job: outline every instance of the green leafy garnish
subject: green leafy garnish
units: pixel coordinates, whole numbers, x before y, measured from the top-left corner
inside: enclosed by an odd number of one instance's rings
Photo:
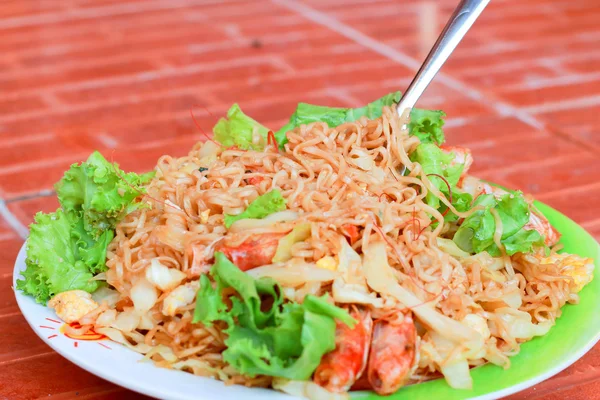
[[[93,292],[98,288],[99,282],[90,279],[96,274],[106,270],[105,264],[107,247],[113,238],[115,224],[128,213],[138,207],[140,203],[134,203],[135,198],[144,192],[143,185],[151,179],[154,173],[140,175],[122,172],[116,164],[110,164],[99,152],[94,152],[85,163],[73,164],[56,186],[57,194],[61,207],[56,212],[48,214],[38,213],[30,229],[30,234],[27,243],[26,270],[22,272],[23,280],[17,280],[17,288],[34,297],[37,302],[44,304],[53,296],[64,291],[77,289]]]
[[[335,318],[351,326],[355,323],[347,312],[329,303],[326,297],[306,296],[302,304],[294,303],[283,304],[283,298],[280,287],[270,278],[255,279],[240,270],[221,253],[217,251],[211,274],[215,282],[214,286],[206,275],[201,276],[193,322],[202,322],[205,326],[221,320],[227,324],[225,344],[227,348],[223,353],[223,359],[242,374],[250,376],[265,375],[281,377],[296,380],[308,380],[320,362],[323,355],[335,348]],[[222,291],[227,288],[233,288],[237,295],[230,295],[224,300]]]
[[[496,228],[496,222],[490,210],[495,209],[502,224],[502,233],[500,242],[504,245],[507,254],[512,255],[518,252],[531,252],[534,246],[543,246],[544,238],[537,231],[523,229],[529,220],[530,212],[529,204],[525,200],[521,192],[507,193],[499,199],[491,194],[478,196],[473,206],[483,207],[465,219],[455,234],[453,240],[462,250],[472,254],[486,251],[493,256],[498,256],[502,253],[494,241],[494,235]]]
[[[445,139],[442,127],[444,123],[443,117],[445,117],[445,113],[440,110],[428,110],[415,108],[411,110],[410,121],[408,126],[410,134],[418,137],[422,143],[431,143],[444,144]]]
[[[228,229],[235,221],[248,218],[257,219],[261,219],[273,213],[285,210],[286,208],[286,204],[285,200],[278,189],[274,189],[258,197],[250,203],[246,210],[240,214],[236,215],[224,215],[224,224]]]
[[[107,247],[87,247],[78,236],[80,231],[74,228],[67,215],[60,209],[53,213],[48,214],[38,213],[35,217],[35,223],[30,226],[30,233],[27,244],[26,270],[21,273],[25,280],[17,280],[17,288],[34,297],[38,303],[45,304],[53,295],[64,291],[78,289],[93,292],[98,288],[98,281],[92,281],[93,274],[88,264],[93,265],[93,269],[97,271],[100,258],[103,265]]]
[[[299,103],[295,111],[290,118],[289,122],[274,134],[278,142],[282,147],[287,141],[286,133],[300,126],[316,122],[324,122],[330,127],[334,127],[344,123],[356,121],[364,116],[369,119],[375,119],[381,117],[383,106],[391,106],[399,101],[401,97],[401,92],[397,91],[389,94],[378,99],[361,108],[341,108],[321,106],[304,103]],[[410,114],[411,120],[409,127],[410,134],[416,135],[424,143],[436,142],[440,144],[444,142],[444,136],[441,128],[443,123],[442,117],[446,115],[440,111],[434,111],[418,109],[412,109]]]
[[[140,176],[135,173],[126,173],[119,169],[117,165],[108,162],[99,152],[95,151],[90,156],[86,162],[79,164],[73,164],[56,185],[57,196],[63,209],[73,223],[82,217],[85,230],[94,238],[99,238],[106,229],[113,229],[114,225],[127,213],[132,211],[128,207],[134,199],[142,193],[142,185],[150,181],[154,175],[154,171]]]
[[[453,193],[464,168],[464,164],[459,164],[451,165],[455,157],[453,153],[446,153],[436,145],[432,143],[422,143],[411,153],[410,157],[413,162],[417,162],[422,166],[423,174],[427,175],[432,184],[448,198],[451,190]],[[440,208],[440,200],[433,192],[429,191],[426,197],[426,203],[436,209]]]
[[[214,139],[226,147],[236,146],[241,149],[248,150],[246,149],[260,150],[264,147],[264,143],[253,143],[253,133],[256,128],[259,135],[266,141],[269,129],[259,123],[250,117],[243,113],[238,104],[233,104],[227,114],[227,118],[221,118],[213,129]]]

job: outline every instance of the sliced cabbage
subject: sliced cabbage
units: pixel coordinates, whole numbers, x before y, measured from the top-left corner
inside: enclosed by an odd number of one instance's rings
[[[469,258],[470,254],[462,250],[457,246],[455,242],[449,239],[441,238],[437,237],[437,244],[440,249],[446,253],[458,259],[462,259]]]
[[[292,246],[297,243],[302,242],[309,238],[311,234],[311,225],[308,223],[300,223],[293,228],[291,232],[279,240],[276,252],[272,260],[273,263],[289,261],[292,257]]]
[[[150,360],[152,356],[156,355],[160,355],[162,358],[168,362],[173,363],[177,361],[178,357],[176,356],[171,348],[165,345],[160,344],[154,347],[148,352],[146,354],[143,360]]]
[[[313,263],[295,263],[291,262],[286,265],[277,264],[273,264],[255,268],[246,272],[249,275],[256,279],[264,277],[269,277],[273,279],[279,284],[285,287],[297,287],[307,283],[318,282],[328,282],[332,281],[339,276],[338,272],[320,268]]]
[[[167,316],[174,316],[179,308],[184,307],[193,303],[200,284],[197,280],[178,287],[168,294],[163,301],[162,313]]]
[[[406,289],[399,285],[388,262],[385,243],[381,241],[373,241],[364,251],[363,268],[365,272],[367,283],[374,291],[393,296],[405,306],[411,308],[415,315],[424,323],[441,335],[465,346],[469,348],[481,346],[482,338],[478,332],[465,325],[442,314],[433,309],[429,304],[423,302],[415,295]]]
[[[95,322],[95,326],[110,326],[115,322],[117,315],[117,311],[114,309],[110,309],[105,311],[99,315]]]
[[[153,346],[150,346],[142,342],[138,342],[136,345],[132,345],[128,339],[127,341],[126,335],[117,329],[105,327],[95,329],[96,332],[102,334],[106,336],[112,340],[125,346],[130,349],[140,353],[144,354],[151,350]]]
[[[117,329],[123,332],[131,332],[135,330],[138,326],[140,324],[141,316],[134,308],[129,308],[124,311],[117,314],[116,318],[112,324],[110,324],[110,327]]]
[[[377,297],[375,293],[370,292],[365,286],[358,284],[350,284],[346,283],[340,278],[336,278],[333,283],[332,288],[332,294],[333,298],[336,303],[353,304],[360,304],[371,305],[377,308],[382,308],[384,304],[383,299]]]
[[[158,291],[147,279],[143,278],[137,281],[133,286],[130,291],[130,297],[134,304],[134,307],[138,313],[144,313],[148,311],[153,307],[156,302],[158,298]]]
[[[92,295],[92,299],[99,304],[106,303],[108,307],[113,307],[119,300],[121,296],[119,292],[104,286],[95,291]]]
[[[186,277],[185,273],[177,269],[168,267],[160,263],[159,259],[153,258],[150,265],[146,270],[145,273],[146,278],[149,282],[163,291],[168,291],[180,285],[180,284]]]
[[[294,221],[298,218],[299,214],[296,212],[290,210],[286,210],[271,214],[262,219],[248,218],[235,221],[229,228],[229,232],[235,233],[251,229],[265,228],[273,226],[278,223]]]
[[[494,336],[498,336],[502,337],[502,330],[503,330],[511,337],[515,339],[520,339],[529,340],[536,336],[542,336],[548,333],[549,329],[553,326],[553,321],[547,321],[536,324],[532,323],[532,318],[530,314],[526,312],[506,307],[496,309],[495,312],[500,318],[503,324],[503,329],[496,326],[496,322],[490,319],[490,330]]]

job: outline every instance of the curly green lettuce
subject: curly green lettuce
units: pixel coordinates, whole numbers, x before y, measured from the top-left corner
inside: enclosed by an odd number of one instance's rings
[[[356,121],[364,116],[369,119],[375,119],[381,117],[383,107],[395,105],[401,98],[401,92],[396,91],[359,108],[342,108],[321,106],[304,103],[299,103],[295,111],[290,118],[289,122],[274,134],[281,147],[287,142],[286,133],[300,126],[316,122],[324,122],[330,127],[334,127],[344,123]],[[442,129],[444,122],[442,118],[446,115],[441,111],[415,109],[411,109],[409,129],[410,134],[418,136],[422,143],[443,143],[445,139]]]
[[[98,288],[98,281],[90,280],[94,275],[89,265],[94,265],[93,269],[97,270],[99,264],[104,264],[106,249],[102,244],[94,249],[88,248],[81,242],[80,233],[73,225],[69,217],[59,208],[55,213],[46,214],[38,213],[35,217],[35,222],[30,227],[30,233],[27,242],[26,270],[22,272],[23,280],[17,280],[17,288],[34,297],[38,303],[44,304],[55,294],[70,290],[78,289],[93,292]],[[110,232],[105,239],[112,238],[112,232]],[[82,258],[82,252],[89,252]]]
[[[94,238],[99,238],[104,230],[112,229],[123,216],[132,211],[130,207],[134,199],[144,192],[143,185],[149,182],[154,176],[154,172],[141,175],[134,173],[126,173],[118,168],[118,165],[109,162],[96,150],[83,164],[73,164],[63,177],[55,186],[60,204],[64,211],[68,214],[73,222],[82,217],[85,230]]]
[[[498,200],[493,194],[479,195],[472,206],[481,208],[465,219],[458,229],[453,238],[458,247],[467,252],[473,254],[485,251],[494,256],[498,256],[502,253],[494,241],[494,234],[496,230],[496,222],[491,210],[495,209],[502,224],[502,233],[500,242],[504,247],[507,254],[512,255],[518,252],[528,253],[532,251],[534,247],[544,246],[544,237],[537,231],[523,229],[530,217],[530,206],[525,200],[521,192],[507,193]]]
[[[61,206],[56,212],[48,214],[38,213],[30,229],[27,245],[26,269],[22,273],[23,279],[17,280],[17,289],[35,298],[37,302],[44,304],[54,295],[65,291],[78,289],[93,292],[99,287],[98,281],[91,280],[95,274],[106,270],[105,264],[107,247],[113,238],[115,225],[128,213],[140,206],[135,200],[144,190],[144,185],[152,178],[153,173],[141,175],[121,171],[116,164],[110,164],[99,152],[94,152],[87,161],[80,164],[73,164],[56,186],[58,198]]]
[[[242,112],[238,104],[233,104],[227,114],[227,118],[221,118],[213,129],[214,139],[226,147],[236,146],[241,149],[248,150],[246,149],[260,150],[264,147],[269,129],[264,126]],[[253,143],[253,133],[255,129],[264,140],[264,143]]]
[[[421,166],[424,174],[427,175],[433,185],[449,199],[450,191],[457,192],[456,187],[464,168],[464,164],[451,164],[454,159],[454,154],[445,152],[434,143],[421,143],[410,155],[410,159],[414,162],[418,162]],[[433,192],[429,191],[426,197],[426,203],[436,209],[439,209],[441,203],[439,199]]]
[[[205,326],[221,320],[227,324],[225,332],[228,336],[225,342],[227,348],[223,353],[223,359],[242,374],[250,376],[267,375],[296,380],[308,380],[320,362],[323,355],[335,348],[335,319],[352,326],[355,322],[347,312],[329,303],[325,297],[306,296],[302,304],[294,303],[283,304],[283,296],[280,288],[275,281],[269,278],[255,279],[240,270],[221,253],[217,252],[215,256],[215,263],[210,273],[216,283],[213,285],[206,274],[201,276],[193,322],[202,322]],[[223,289],[233,288],[238,295],[229,294],[224,300]]]
[[[274,189],[258,197],[250,203],[246,210],[240,214],[236,215],[230,215],[226,214],[224,217],[224,225],[228,228],[236,221],[249,218],[256,219],[261,219],[269,215],[286,209],[286,202],[281,193],[278,189]]]

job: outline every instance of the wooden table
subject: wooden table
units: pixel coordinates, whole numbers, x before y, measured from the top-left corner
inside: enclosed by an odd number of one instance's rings
[[[71,163],[82,160],[95,148],[122,164],[124,169],[143,171],[152,168],[160,154],[183,155],[201,137],[188,112],[196,104],[195,114],[206,132],[234,101],[248,113],[271,128],[281,126],[299,101],[338,106],[360,106],[388,92],[405,88],[454,6],[456,1],[384,0],[352,0],[258,1],[78,0],[64,1],[4,0],[0,5],[0,288],[0,399],[66,398],[91,399],[142,398],[87,373],[56,354],[36,337],[18,311],[11,288],[13,262],[36,210],[52,211],[58,206],[51,188]],[[600,3],[592,0],[494,0],[422,99],[420,106],[443,109],[448,113],[446,133],[450,144],[470,146],[475,156],[474,172],[483,178],[529,192],[573,218],[596,236],[600,236],[600,80]],[[555,377],[513,397],[517,399],[600,399],[600,347],[596,347],[575,365]]]

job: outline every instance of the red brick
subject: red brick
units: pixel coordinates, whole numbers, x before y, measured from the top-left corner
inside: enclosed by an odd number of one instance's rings
[[[482,141],[470,146],[475,161],[473,165],[473,170],[475,174],[481,170],[496,169],[503,169],[508,165],[512,165],[520,163],[528,163],[540,160],[563,157],[575,154],[581,152],[581,147],[565,140],[551,135],[547,133],[536,133],[538,134],[522,135],[509,137],[508,139],[502,138],[495,140]],[[528,167],[527,172],[527,178],[528,182],[538,182],[529,175],[530,171]],[[540,185],[535,183],[532,185]]]
[[[589,184],[597,182],[597,177],[596,173],[600,167],[600,160],[593,154],[586,152],[582,152],[576,155],[563,158],[554,157],[550,157],[537,164],[531,163],[521,169],[510,170],[510,163],[505,173],[507,180],[511,182],[513,187],[535,194],[539,194],[561,190]],[[540,141],[540,146],[550,145]]]
[[[97,66],[93,66],[81,68],[66,69],[62,71],[45,74],[39,74],[34,78],[30,76],[23,76],[0,79],[0,85],[5,93],[35,88],[37,90],[41,88],[69,83],[81,82],[109,77],[128,75],[154,70],[154,66],[146,62],[122,62]]]
[[[226,103],[248,101],[254,99],[263,99],[284,94],[298,93],[297,101],[305,101],[301,94],[333,87],[340,87],[367,83],[376,84],[382,81],[410,75],[411,71],[390,61],[374,63],[368,61],[338,70],[333,66],[324,66],[319,70],[315,70],[302,74],[275,78],[266,82],[259,82],[241,87],[229,87],[221,89],[214,89],[213,92]]]
[[[495,88],[499,86],[525,84],[529,81],[548,78],[555,78],[561,75],[557,72],[550,68],[542,66],[532,66],[525,63],[522,68],[513,69],[508,67],[506,70],[493,70],[487,71],[478,67],[461,71],[455,73],[460,79],[470,85]]]
[[[30,133],[49,131],[54,131],[61,135],[72,136],[87,135],[89,143],[97,143],[93,135],[104,132],[119,125],[130,124],[136,121],[143,121],[163,115],[167,115],[182,111],[187,111],[195,105],[205,106],[205,101],[197,96],[188,94],[181,94],[145,99],[138,99],[134,96],[105,105],[87,106],[80,107],[74,111],[65,111],[55,114],[48,114],[36,115],[29,118],[20,119],[2,124],[5,132],[13,137],[25,132]]]
[[[0,278],[0,318],[8,314],[12,314],[17,313],[19,309],[16,303],[15,297],[14,293],[12,289],[12,284],[13,280],[11,275],[4,278]],[[0,344],[4,344],[1,338],[0,340]],[[0,363],[3,356],[0,354]]]
[[[598,147],[600,144],[600,121],[598,115],[598,105],[591,106],[543,113],[538,115],[544,119],[550,121],[550,126],[561,130],[572,136],[583,140]]]
[[[18,314],[16,315],[2,316],[2,325],[11,329],[2,328],[3,335],[0,335],[0,344],[3,351],[0,355],[0,369],[3,369],[3,364],[9,361],[16,360],[20,358],[29,357],[40,353],[49,351],[51,349],[41,341],[31,329],[22,315]],[[9,280],[3,278],[0,282],[8,285],[2,287],[2,291],[12,291]],[[48,336],[56,332],[52,330],[48,330]]]
[[[53,353],[17,362],[0,365],[0,373],[3,377],[3,384],[0,388],[0,398],[31,400],[65,392],[75,392],[80,389],[95,388],[99,390],[107,387],[107,383],[102,379],[90,374],[54,352]],[[29,328],[20,330],[21,334],[26,334]],[[46,345],[46,349],[51,350]]]
[[[578,83],[573,83],[553,85],[549,84],[545,87],[533,88],[524,87],[520,88],[516,87],[511,87],[500,91],[500,95],[510,103],[521,106],[530,106],[567,100],[580,98],[588,96],[600,94],[600,80],[595,80]]]
[[[569,62],[565,62],[564,65],[567,70],[583,73],[594,73],[600,71],[600,57],[590,57],[589,59]]]
[[[513,117],[482,116],[470,119],[464,124],[456,126],[448,126],[444,128],[447,142],[451,145],[468,145],[474,142],[492,140],[505,136],[518,136],[534,134],[536,129]]]
[[[59,136],[53,134],[30,137],[26,137],[21,140],[15,139],[8,141],[2,141],[0,138],[0,169],[24,163],[55,159],[60,157],[64,157],[74,153],[91,152],[96,149],[102,150],[102,145],[95,141],[89,140],[92,139],[83,132],[79,134],[74,132],[71,134],[66,134]],[[54,149],[51,152],[47,149]]]
[[[45,103],[37,96],[27,96],[14,99],[0,100],[0,116],[16,114],[29,111],[38,110],[42,109],[46,107]]]
[[[84,153],[73,156],[66,160],[56,161],[44,163],[37,163],[26,168],[21,168],[14,170],[0,171],[0,193],[2,197],[9,198],[37,193],[42,190],[48,190],[52,189],[54,184],[59,180],[72,163],[84,160],[90,154]]]
[[[23,243],[23,239],[16,236],[16,234],[10,235],[2,234],[2,239],[0,239],[0,278],[8,278],[12,277],[13,270],[15,261],[19,251]]]
[[[270,59],[263,59],[251,58],[245,63],[239,61],[232,65],[228,65],[224,62],[209,64],[202,68],[188,72],[184,69],[179,73],[159,76],[152,79],[134,80],[104,85],[98,88],[89,88],[65,91],[58,94],[59,98],[73,104],[81,104],[87,102],[108,99],[130,98],[144,95],[195,87],[202,89],[207,86],[209,87],[215,83],[228,84],[233,87],[237,84],[242,85],[250,79],[254,79],[260,82],[264,79],[281,71]]]
[[[36,213],[41,212],[48,213],[56,211],[59,207],[59,203],[56,195],[52,195],[48,196],[36,197],[35,198],[17,201],[8,203],[8,208],[23,225],[28,226],[32,223]]]
[[[122,31],[119,32],[119,40],[107,41],[99,41],[93,46],[87,46],[83,42],[81,46],[66,48],[64,52],[46,55],[37,53],[23,58],[22,62],[26,65],[38,66],[42,63],[50,65],[54,68],[59,67],[66,62],[78,61],[83,62],[91,60],[99,63],[110,62],[111,58],[126,56],[135,56],[139,59],[149,58],[160,59],[163,53],[169,54],[174,46],[180,51],[185,51],[185,45],[213,42],[217,40],[222,40],[227,37],[217,30],[174,22],[171,26],[155,32],[142,30],[131,35]]]
[[[537,196],[540,200],[562,212],[577,223],[584,223],[598,218],[598,209],[600,209],[600,187],[592,187],[588,189],[575,191],[569,182],[568,186],[565,185],[563,191],[559,193],[546,196]]]

